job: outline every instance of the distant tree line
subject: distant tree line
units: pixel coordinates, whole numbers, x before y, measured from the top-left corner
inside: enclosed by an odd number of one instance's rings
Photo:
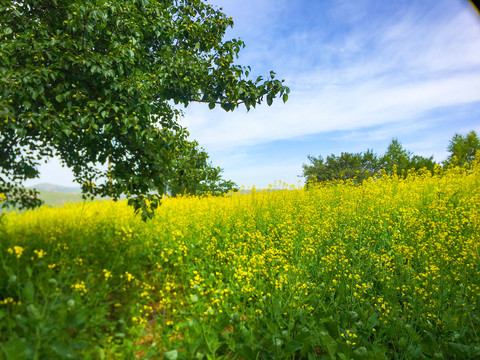
[[[324,158],[322,156],[316,157],[309,155],[308,158],[311,164],[303,164],[303,176],[307,183],[313,183],[331,180],[346,180],[351,179],[359,183],[369,177],[380,174],[383,169],[387,174],[391,174],[395,173],[400,176],[407,176],[408,171],[412,169],[416,170],[425,169],[429,171],[433,171],[436,165],[447,167],[450,166],[461,166],[473,162],[478,151],[480,151],[480,141],[476,132],[473,130],[465,136],[457,134],[451,139],[447,148],[449,153],[448,157],[442,164],[438,164],[434,161],[433,156],[427,157],[416,155],[405,149],[397,139],[393,139],[387,149],[384,155],[378,157],[371,149],[364,152],[354,153],[343,152],[339,155],[332,154]]]

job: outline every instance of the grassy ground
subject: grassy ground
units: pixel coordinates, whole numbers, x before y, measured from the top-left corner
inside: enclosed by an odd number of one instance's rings
[[[46,206],[63,206],[70,203],[82,202],[83,201],[81,193],[67,193],[61,192],[43,191],[39,191],[40,195],[39,198],[44,201]]]
[[[44,201],[44,206],[49,207],[59,207],[84,201],[80,193],[71,193],[61,192],[47,191],[39,190],[39,198]],[[10,212],[14,211],[18,212],[18,209],[15,207],[10,207],[5,209],[4,208],[5,212]]]
[[[361,185],[330,183],[314,189],[250,193],[225,197],[165,199],[154,220],[143,223],[124,202],[91,202],[5,215],[0,224],[0,358],[11,359],[106,359],[373,359],[478,358],[480,354],[480,244],[480,168],[469,171],[454,169],[446,173],[410,175],[406,180],[390,176]]]

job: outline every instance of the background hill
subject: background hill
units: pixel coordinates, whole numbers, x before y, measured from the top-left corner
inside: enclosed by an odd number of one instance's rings
[[[48,183],[41,183],[33,186],[31,187],[41,191],[57,192],[66,193],[81,193],[81,188],[79,187],[68,187],[56,185]]]
[[[81,193],[77,192],[71,192],[49,191],[39,190],[40,195],[39,198],[44,201],[46,206],[62,206],[66,203],[74,203],[78,202],[83,201]]]
[[[66,203],[74,203],[78,202],[83,201],[80,187],[68,187],[46,183],[40,183],[31,187],[38,190],[40,194],[39,198],[44,201],[46,206],[62,206]]]

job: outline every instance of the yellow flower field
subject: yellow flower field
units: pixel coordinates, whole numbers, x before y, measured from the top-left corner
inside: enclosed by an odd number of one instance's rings
[[[480,349],[480,169],[477,163],[473,168],[410,174],[406,179],[390,176],[367,180],[360,186],[350,183],[327,183],[314,188],[254,191],[248,195],[232,194],[222,197],[202,197],[166,198],[153,220],[143,223],[124,202],[90,202],[4,215],[0,223],[0,358],[11,359],[134,359],[368,359],[479,358]]]

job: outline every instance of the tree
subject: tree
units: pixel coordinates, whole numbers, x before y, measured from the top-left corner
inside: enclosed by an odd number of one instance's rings
[[[238,39],[223,41],[226,29],[233,25],[233,20],[214,7],[199,0],[100,0],[94,1],[72,0],[3,0],[0,5],[0,190],[6,197],[4,205],[19,204],[22,208],[39,205],[34,193],[28,193],[21,185],[24,180],[37,177],[39,161],[56,155],[71,169],[85,196],[111,196],[115,199],[125,193],[136,210],[142,209],[144,218],[151,216],[170,179],[174,177],[177,149],[189,149],[194,145],[188,142],[177,120],[180,113],[173,104],[207,103],[210,109],[218,105],[228,112],[243,104],[248,109],[266,101],[269,106],[277,96],[287,100],[289,89],[270,72],[269,78],[249,79],[249,68],[233,63],[244,44]]]
[[[396,175],[407,176],[408,170],[412,169],[417,170],[425,168],[430,171],[434,172],[435,163],[432,156],[428,158],[413,154],[405,149],[397,139],[393,139],[383,156],[379,158],[370,149],[363,153],[342,153],[339,157],[333,154],[324,159],[321,155],[317,158],[309,155],[308,158],[312,165],[303,164],[303,177],[305,177],[307,184],[312,183],[331,180],[343,180],[352,179],[359,184],[366,178],[379,174],[381,169],[385,170],[388,174],[392,174],[396,168]]]
[[[465,137],[460,134],[455,134],[451,140],[447,148],[450,154],[445,162],[445,166],[446,165],[462,166],[468,163],[472,163],[475,158],[477,152],[480,151],[480,141],[478,136],[476,132],[472,130]]]
[[[413,155],[410,160],[410,164],[408,168],[416,170],[425,169],[433,173],[436,163],[433,159],[433,155],[427,158],[419,155]]]
[[[232,181],[223,179],[221,175],[222,169],[219,167],[215,167],[207,161],[209,157],[202,147],[200,150],[197,142],[193,142],[192,146],[183,148],[184,153],[176,156],[174,167],[176,171],[173,177],[169,179],[167,189],[170,195],[175,196],[181,194],[199,194],[210,193],[216,195],[237,190],[237,185]]]
[[[234,181],[230,180],[223,179],[222,175],[223,169],[219,167],[211,167],[211,168],[205,180],[199,184],[198,193],[200,194],[204,194],[221,195],[230,192],[238,192],[239,190],[238,186]]]
[[[432,156],[428,158],[418,155],[413,155],[413,153],[405,149],[398,140],[393,138],[385,153],[379,160],[380,168],[384,169],[387,173],[392,174],[395,167],[396,169],[396,174],[399,175],[407,176],[408,170],[415,169],[413,170],[426,169],[432,172],[434,171],[435,163]]]
[[[210,163],[205,166],[202,172],[202,175],[199,181],[192,186],[188,188],[177,188],[176,190],[172,189],[172,195],[185,194],[191,194],[200,195],[204,194],[215,195],[221,195],[227,193],[231,191],[235,192],[238,191],[238,186],[232,181],[223,179],[222,175],[223,169],[219,167],[215,167]]]
[[[391,143],[389,145],[385,154],[379,159],[380,167],[388,173],[393,173],[394,168],[396,168],[396,173],[401,175],[402,171],[406,175],[407,170],[410,168],[410,160],[412,153],[403,148],[400,142],[396,139],[392,139]]]
[[[378,161],[376,155],[370,150],[363,153],[350,153],[342,152],[339,157],[333,154],[324,159],[321,155],[317,158],[309,155],[308,158],[312,165],[303,164],[303,177],[305,177],[307,184],[331,180],[344,180],[353,179],[359,183],[368,177],[373,175],[378,172]]]

